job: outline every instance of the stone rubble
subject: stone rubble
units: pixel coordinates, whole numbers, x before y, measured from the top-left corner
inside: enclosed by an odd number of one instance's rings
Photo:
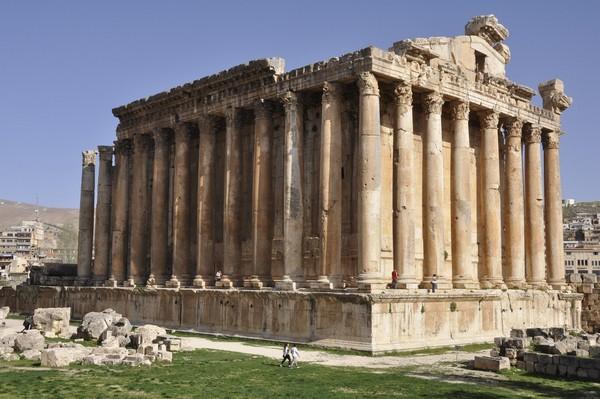
[[[46,337],[52,337],[59,336],[67,338],[70,338],[69,325],[70,322],[71,308],[39,308],[34,310],[33,321],[33,328],[40,330]]]

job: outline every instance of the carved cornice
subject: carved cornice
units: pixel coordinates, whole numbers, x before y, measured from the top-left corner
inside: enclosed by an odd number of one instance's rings
[[[369,95],[370,96],[379,96],[379,88],[377,80],[373,73],[369,72],[363,72],[358,75],[357,83],[359,90],[360,95],[363,96]]]
[[[524,139],[525,143],[530,144],[540,143],[541,141],[541,127],[536,125],[530,124],[526,124],[524,127]]]
[[[435,91],[426,94],[423,98],[423,105],[426,115],[437,114],[441,115],[444,102],[443,97],[439,92]]]
[[[83,167],[95,165],[96,161],[96,155],[97,155],[96,151],[92,150],[86,150],[82,152],[82,165]]]
[[[505,120],[506,136],[509,138],[516,138],[521,141],[522,136],[523,122],[520,118],[512,117]]]
[[[412,106],[413,100],[413,94],[411,85],[405,82],[398,82],[394,87],[393,94],[394,100],[396,104],[399,108],[401,114],[408,112]]]
[[[493,110],[486,110],[478,113],[482,130],[483,129],[497,129],[499,122],[499,113]]]
[[[555,131],[545,131],[542,136],[544,149],[559,149],[559,133]]]
[[[452,120],[468,120],[469,118],[469,104],[466,102],[458,101],[454,101],[456,102],[453,102],[450,109],[451,117]]]
[[[322,102],[328,102],[336,100],[339,101],[342,96],[342,89],[339,83],[331,82],[324,82],[323,87]]]
[[[255,119],[266,119],[271,117],[272,109],[272,105],[268,102],[263,99],[258,99],[254,104],[254,113]]]

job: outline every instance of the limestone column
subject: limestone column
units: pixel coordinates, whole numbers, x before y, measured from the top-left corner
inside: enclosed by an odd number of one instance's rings
[[[358,172],[358,262],[358,289],[370,290],[381,287],[384,283],[381,267],[381,153],[381,132],[378,81],[371,72],[363,72],[358,77],[357,83],[359,90],[359,109],[358,156],[359,161]]]
[[[426,118],[426,127],[423,139],[423,228],[424,253],[422,288],[431,288],[432,275],[437,274],[438,288],[446,289],[452,287],[448,277],[443,274],[445,258],[444,241],[444,209],[443,205],[444,185],[443,147],[442,136],[442,109],[444,101],[442,95],[437,91],[426,94],[423,100],[423,105]]]
[[[546,131],[543,133],[544,139],[544,173],[545,207],[546,243],[546,263],[548,266],[548,283],[555,289],[561,289],[565,284],[565,272],[563,247],[561,181],[560,176],[559,145],[559,133],[555,131]]]
[[[168,287],[176,288],[191,283],[192,276],[188,274],[190,258],[190,236],[191,178],[190,164],[192,144],[191,146],[192,137],[195,132],[195,128],[194,124],[185,122],[176,126],[175,132],[174,190],[173,231],[173,268],[171,277],[167,284]]]
[[[214,187],[215,159],[215,146],[216,136],[213,117],[206,115],[199,119],[199,149],[197,211],[197,254],[196,275],[193,281],[193,286],[203,288],[208,285],[212,278],[213,268],[213,247],[214,243],[213,232],[213,201],[215,193]]]
[[[414,209],[414,162],[413,154],[414,150],[412,98],[413,94],[410,84],[404,82],[400,82],[395,85],[393,94],[395,103],[394,125],[393,192],[393,242],[394,268],[398,274],[398,283],[401,288],[418,288],[415,259],[415,232]]]
[[[284,275],[281,281],[275,281],[275,288],[295,290],[297,281],[302,280],[304,275],[303,264],[303,217],[302,166],[301,155],[302,157],[303,107],[298,101],[296,93],[289,91],[282,98],[285,109],[284,166],[284,208],[283,212],[284,246],[283,252],[284,270]]]
[[[325,82],[323,87],[321,117],[320,166],[319,186],[320,252],[318,263],[317,280],[310,283],[311,288],[332,289],[333,285],[328,278],[332,270],[341,270],[341,253],[342,235],[341,231],[342,217],[342,186],[341,175],[342,161],[341,157],[342,151],[341,112],[342,108],[342,86],[338,83]]]
[[[91,276],[92,263],[93,241],[94,219],[95,173],[96,152],[92,150],[87,150],[82,153],[82,174],[80,200],[79,219],[78,249],[77,278],[78,284],[85,285],[89,283]]]
[[[506,123],[505,179],[505,202],[507,237],[506,247],[507,255],[507,272],[504,279],[508,287],[517,289],[524,288],[525,280],[525,243],[524,220],[523,178],[522,161],[522,133],[523,121],[517,118],[511,118]]]
[[[470,163],[471,151],[469,133],[469,106],[467,102],[457,101],[452,104],[451,111],[451,116],[453,127],[453,138],[451,162],[451,180],[452,246],[452,284],[454,288],[470,289],[480,287],[475,278],[472,256],[471,211],[471,177]]]
[[[253,165],[252,210],[252,256],[253,274],[248,282],[251,288],[260,288],[268,282],[271,267],[272,221],[272,192],[271,188],[272,170],[271,160],[272,156],[272,128],[271,109],[269,104],[260,99],[255,105],[254,109],[255,119]]]
[[[167,128],[158,128],[153,130],[154,146],[154,159],[153,164],[151,221],[150,274],[147,282],[147,286],[164,285],[169,278],[168,265],[168,243],[169,211],[168,207],[169,201],[170,179],[170,159],[172,130]]]
[[[541,127],[534,125],[528,123],[525,127],[525,192],[526,220],[525,225],[527,241],[526,242],[526,277],[527,283],[533,287],[546,287],[545,274],[544,221],[544,200],[542,190],[541,135]]]
[[[491,109],[479,113],[481,130],[482,182],[482,214],[484,225],[483,240],[484,262],[483,272],[479,279],[482,288],[503,288],[502,265],[502,252],[501,241],[502,233],[501,214],[500,181],[499,140],[498,141],[499,130],[498,126],[499,114]]]
[[[107,282],[107,286],[116,286],[119,282],[123,282],[126,277],[126,270],[128,247],[128,223],[129,201],[129,173],[131,153],[131,139],[123,139],[115,142],[115,180],[113,190],[112,244],[110,276]]]
[[[148,246],[148,227],[149,195],[148,190],[149,180],[148,165],[150,145],[150,137],[146,134],[136,134],[133,138],[133,176],[131,196],[130,225],[131,230],[128,278],[124,285],[132,287],[145,283],[146,278],[146,273]]]
[[[96,229],[94,238],[95,242],[94,249],[95,256],[93,269],[94,285],[103,285],[108,278],[108,269],[110,261],[111,227],[112,178],[113,166],[113,146],[98,146],[100,164],[99,165],[98,188],[95,229]]]
[[[221,280],[216,284],[220,287],[225,288],[233,287],[232,277],[240,273],[241,267],[241,239],[240,232],[241,228],[242,166],[242,156],[240,126],[240,121],[237,108],[232,107],[228,107],[225,113],[226,126],[225,147],[225,166],[223,236],[223,275]]]

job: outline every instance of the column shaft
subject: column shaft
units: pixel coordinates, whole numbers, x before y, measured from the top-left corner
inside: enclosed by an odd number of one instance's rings
[[[483,240],[484,262],[483,273],[480,277],[481,288],[499,288],[503,287],[502,266],[502,253],[501,240],[502,236],[501,213],[500,180],[500,170],[498,128],[499,114],[491,110],[480,112],[482,170],[482,196],[482,213],[484,224]]]
[[[321,126],[319,194],[320,242],[320,253],[317,273],[318,277],[317,281],[310,282],[313,288],[332,288],[334,284],[328,279],[332,272],[341,270],[341,254],[342,234],[341,230],[342,218],[342,181],[341,177],[342,159],[341,106],[342,89],[340,84],[327,82],[323,86],[321,117],[322,121]]]
[[[414,184],[414,159],[413,155],[414,149],[412,98],[413,94],[410,84],[402,82],[396,85],[394,89],[395,111],[394,129],[393,182],[393,242],[394,268],[398,274],[398,283],[401,288],[418,288],[418,283],[416,270],[415,257]]]
[[[504,277],[505,282],[509,288],[523,288],[525,281],[525,243],[524,220],[523,178],[522,161],[522,132],[523,122],[516,118],[512,118],[506,123],[507,134],[506,141],[505,176],[506,198],[505,196],[506,208],[506,216],[507,238],[506,247],[507,255],[506,259],[507,265],[507,271]]]
[[[190,166],[191,154],[191,146],[192,136],[195,132],[195,124],[189,123],[181,123],[175,129],[175,143],[174,196],[173,229],[173,271],[170,279],[167,283],[167,286],[176,288],[181,286],[190,284],[192,277],[189,273],[191,257],[190,250],[190,238],[191,176]]]
[[[381,266],[381,135],[378,82],[373,74],[369,72],[359,74],[357,82],[359,90],[359,120],[358,143],[359,158],[358,173],[358,267],[359,272],[358,283],[360,289],[370,290],[381,287],[384,283]]]
[[[253,274],[249,282],[251,287],[260,288],[270,282],[272,233],[272,193],[271,184],[272,166],[271,162],[272,134],[272,122],[270,105],[261,100],[256,103],[254,110],[255,118],[253,172],[252,201],[252,256]]]
[[[150,140],[149,136],[145,134],[136,134],[133,139],[133,176],[131,197],[130,222],[131,230],[128,278],[126,285],[131,286],[139,285],[144,283],[147,277],[146,268],[147,268],[148,238],[148,227],[149,194],[148,190],[149,180],[148,162],[149,158]]]
[[[232,277],[239,274],[241,270],[241,237],[240,232],[241,228],[242,164],[242,156],[240,127],[240,121],[238,112],[235,108],[231,107],[226,110],[225,116],[226,122],[225,153],[225,179],[223,232],[224,236],[223,255],[224,259],[223,264],[223,276],[220,282],[218,282],[219,286],[226,288],[232,287],[234,282]]]
[[[152,286],[165,284],[169,277],[168,268],[168,244],[169,212],[168,208],[169,198],[170,176],[170,159],[172,130],[165,128],[159,128],[154,130],[153,134],[154,138],[154,154],[153,171],[151,221],[150,275],[148,279],[147,285]]]
[[[565,284],[565,272],[563,246],[562,219],[562,207],[559,150],[559,133],[555,131],[544,132],[544,178],[545,200],[546,247],[546,256],[548,268],[548,282],[554,289],[561,289]]]
[[[469,104],[464,102],[456,102],[452,104],[451,112],[453,123],[453,131],[454,135],[452,148],[451,165],[451,176],[452,250],[452,283],[454,288],[478,288],[478,284],[475,278],[474,267],[472,258],[471,209],[471,177],[470,162],[471,152],[469,132]]]
[[[111,213],[112,191],[112,176],[113,168],[112,164],[113,154],[113,146],[98,146],[100,164],[99,165],[98,189],[96,215],[95,236],[95,249],[94,251],[95,255],[93,271],[94,281],[95,285],[103,285],[108,278],[108,269],[110,261],[111,231]]]
[[[423,102],[426,119],[426,130],[424,134],[423,153],[423,236],[424,246],[423,279],[421,286],[425,288],[431,288],[431,281],[434,274],[437,275],[438,288],[450,288],[449,278],[443,274],[445,258],[444,241],[444,211],[443,207],[444,181],[442,126],[441,116],[442,114],[443,98],[439,92],[431,92],[426,95]]]
[[[215,192],[214,187],[215,159],[215,149],[216,135],[214,121],[211,116],[206,115],[199,120],[199,156],[198,171],[197,238],[197,256],[196,275],[192,284],[197,287],[205,287],[212,279],[214,261],[213,244],[214,246],[213,227],[213,205]]]
[[[544,201],[542,189],[541,152],[541,131],[540,127],[529,124],[526,125],[525,138],[525,163],[526,161],[525,171],[526,225],[525,223],[527,241],[526,244],[526,277],[527,283],[534,287],[545,287],[545,278],[544,217]]]
[[[303,219],[302,162],[303,112],[302,105],[298,103],[297,95],[290,91],[282,98],[285,109],[284,165],[284,213],[283,217],[284,241],[283,257],[284,263],[284,275],[281,281],[276,282],[276,287],[282,289],[295,289],[296,282],[303,279]]]
[[[124,139],[115,142],[115,164],[116,174],[113,190],[113,208],[112,247],[110,275],[107,285],[112,286],[116,286],[119,282],[123,282],[126,277],[126,273],[128,238],[129,187],[129,172],[131,153],[131,139]]]
[[[91,277],[93,244],[94,216],[95,176],[95,172],[96,152],[92,150],[82,152],[82,174],[80,200],[79,219],[78,249],[77,278],[79,284],[84,285],[88,284]]]

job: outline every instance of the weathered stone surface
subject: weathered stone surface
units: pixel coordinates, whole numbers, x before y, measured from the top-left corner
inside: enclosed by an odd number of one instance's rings
[[[510,362],[508,358],[504,357],[476,356],[474,360],[474,368],[479,370],[494,371],[499,371],[505,369],[510,369]]]
[[[593,346],[589,348],[589,353],[590,357],[599,358],[600,358],[600,346]]]
[[[566,344],[562,342],[556,342],[553,348],[552,353],[562,355],[566,355],[569,350],[567,344]]]
[[[0,338],[0,348],[4,348],[8,347],[13,348],[15,344],[15,339],[17,338],[17,334],[10,334]]]
[[[114,322],[119,321],[123,316],[111,309],[107,309],[102,312],[90,312],[85,315],[80,326],[78,327],[77,332],[78,336],[87,339],[98,340],[104,332],[112,326]]]
[[[125,336],[131,332],[132,330],[132,326],[129,320],[125,317],[121,317],[120,319],[114,322],[110,328],[110,332],[111,331],[113,336]]]
[[[20,359],[20,357],[18,354],[14,353],[0,353],[0,360],[9,361],[15,361]]]
[[[510,337],[515,338],[525,338],[527,337],[527,333],[526,329],[520,329],[513,328],[510,332]]]
[[[33,321],[33,327],[39,330],[46,335],[49,336],[59,335],[64,336],[70,336],[69,327],[71,312],[71,308],[39,308],[34,310]]]
[[[27,360],[38,361],[41,359],[41,350],[31,349],[25,351],[20,354],[22,358]]]
[[[29,330],[24,332],[17,335],[14,342],[14,347],[17,352],[22,352],[33,349],[38,350],[42,350],[45,345],[45,340],[43,335],[37,330]]]
[[[10,312],[10,308],[7,306],[2,306],[4,307],[0,307],[0,321],[4,321]]]
[[[166,330],[163,328],[155,325],[147,324],[136,328],[135,334],[141,338],[138,342],[138,346],[141,345],[152,344],[155,339],[160,335],[166,335]]]
[[[73,363],[78,362],[90,354],[91,349],[80,347],[64,347],[62,348],[45,349],[41,351],[41,365],[45,367],[66,367]]]

